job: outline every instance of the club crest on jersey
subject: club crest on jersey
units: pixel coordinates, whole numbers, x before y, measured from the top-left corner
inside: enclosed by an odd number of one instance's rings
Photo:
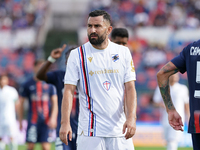
[[[110,89],[111,83],[109,81],[105,81],[103,84],[104,88],[108,91]]]
[[[114,54],[113,56],[112,54],[112,59],[115,63],[118,59],[119,61],[119,55],[118,54]]]

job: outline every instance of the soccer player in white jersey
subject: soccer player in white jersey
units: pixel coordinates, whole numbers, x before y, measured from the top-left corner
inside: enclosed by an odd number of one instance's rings
[[[80,150],[118,150],[116,149],[125,150],[134,150],[132,139],[136,130],[136,112],[137,102],[135,86],[134,82],[136,78],[134,66],[130,52],[128,48],[124,46],[116,44],[110,41],[108,37],[112,30],[110,16],[107,12],[100,10],[95,10],[89,14],[87,26],[87,32],[89,41],[80,47],[71,51],[68,61],[64,81],[65,84],[63,97],[61,115],[60,139],[67,144],[67,138],[72,139],[72,132],[70,124],[70,114],[72,103],[74,90],[78,87],[80,108],[78,128],[77,149]],[[124,89],[126,93],[125,103],[124,101]],[[125,112],[124,109],[124,102],[125,104]]]
[[[177,111],[180,115],[182,118],[182,122],[185,122],[185,113],[188,118],[189,118],[189,94],[187,86],[186,86],[182,84],[178,83],[179,79],[179,77],[178,73],[177,73],[169,77],[170,90],[172,99],[172,100]],[[169,150],[177,150],[178,148],[178,142],[180,141],[181,135],[183,135],[184,134],[180,131],[177,131],[172,128],[171,127],[168,122],[168,115],[164,108],[165,108],[159,88],[160,87],[157,87],[154,93],[153,100],[155,104],[156,105],[160,107],[161,107],[161,124],[163,125],[164,137],[166,141],[167,145],[166,149]]]
[[[0,78],[0,121],[0,150],[4,150],[6,145],[5,144],[2,139],[4,137],[9,137],[9,141],[10,141],[9,145],[9,149],[12,150],[17,150],[17,143],[15,138],[16,138],[17,131],[16,116],[16,112],[15,108],[17,107],[18,94],[15,88],[8,86],[9,80],[7,75],[1,75]]]

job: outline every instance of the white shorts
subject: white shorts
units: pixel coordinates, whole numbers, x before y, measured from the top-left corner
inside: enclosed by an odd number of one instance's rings
[[[82,134],[83,135],[78,135],[77,140],[77,150],[134,150],[134,146],[133,143],[132,138],[131,138],[127,140],[123,137],[95,137],[85,136]]]
[[[0,124],[0,137],[7,137],[5,136],[14,138],[16,135],[16,126],[15,125],[7,124]]]

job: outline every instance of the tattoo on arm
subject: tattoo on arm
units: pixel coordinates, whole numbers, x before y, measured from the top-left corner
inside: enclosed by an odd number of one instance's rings
[[[160,87],[161,94],[163,98],[165,105],[169,110],[174,109],[174,108],[171,98],[170,94],[169,83],[165,86]]]
[[[168,108],[166,109],[172,110],[170,109],[174,109],[174,108],[171,98],[170,93],[169,82],[169,78],[166,79],[165,77],[166,80],[160,81],[159,84],[160,91],[166,107]],[[169,74],[169,76],[170,76],[178,72],[178,68],[174,68],[174,66],[173,66],[168,63],[169,64],[167,64],[160,70],[163,71],[165,73]]]

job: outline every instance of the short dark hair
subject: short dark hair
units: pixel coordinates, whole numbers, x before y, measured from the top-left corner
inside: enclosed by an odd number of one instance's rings
[[[111,17],[110,16],[106,11],[102,10],[95,10],[91,12],[90,11],[88,18],[91,17],[103,16],[104,19],[108,21],[111,26]]]
[[[129,35],[127,29],[123,28],[115,28],[112,30],[111,37],[113,39],[115,39],[117,36],[120,37],[124,38],[125,37],[129,38]]]

